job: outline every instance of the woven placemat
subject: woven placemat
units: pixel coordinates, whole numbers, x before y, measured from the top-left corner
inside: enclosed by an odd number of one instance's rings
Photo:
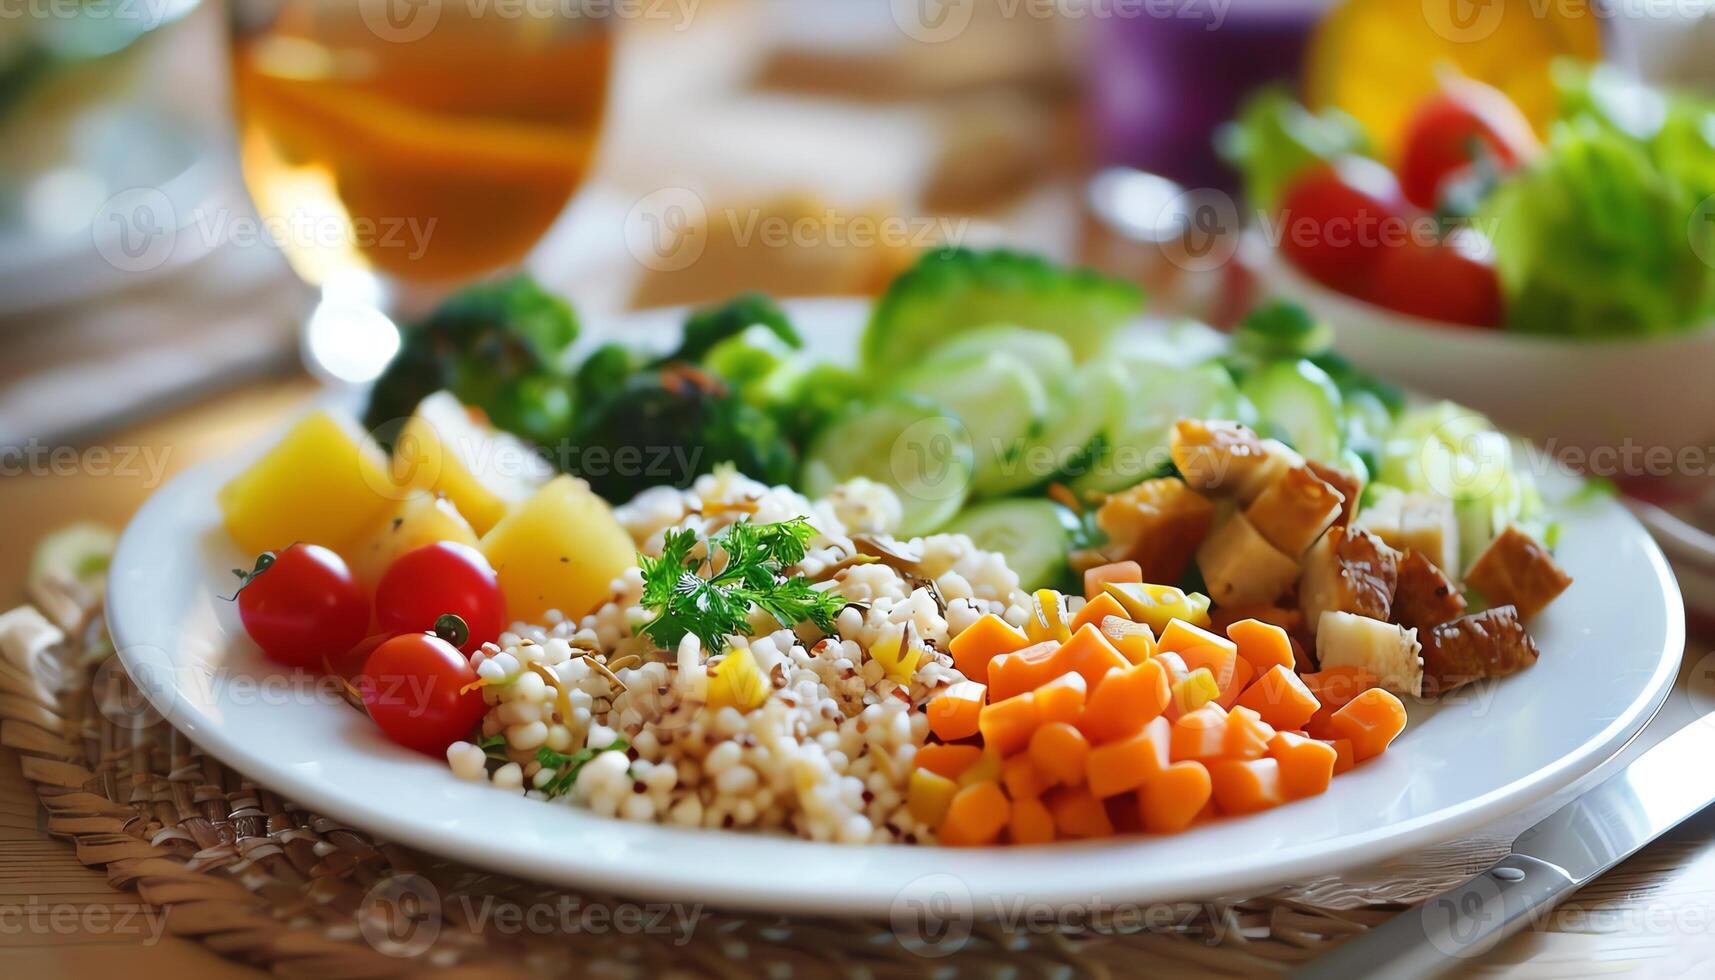
[[[1100,976],[1163,972],[1179,975],[1266,975],[1279,973],[1485,866],[1502,849],[1468,841],[1414,857],[1410,871],[1325,879],[1257,898],[1142,908],[1119,906],[1074,920],[1025,916],[1012,924],[971,920],[930,894],[897,904],[889,920],[789,918],[562,890],[487,872],[395,845],[297,806],[204,755],[183,734],[148,714],[108,641],[97,598],[68,578],[35,583],[28,605],[0,617],[0,742],[16,750],[46,812],[49,832],[72,842],[79,860],[163,913],[167,929],[224,955],[290,976],[376,977],[437,971],[452,976],[916,976],[1015,975]]]

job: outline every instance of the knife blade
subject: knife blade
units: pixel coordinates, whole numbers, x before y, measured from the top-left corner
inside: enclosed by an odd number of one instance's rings
[[[1303,980],[1346,980],[1365,977],[1430,977],[1464,966],[1504,939],[1534,923],[1573,892],[1715,801],[1715,767],[1707,763],[1715,753],[1715,714],[1690,723],[1651,748],[1593,790],[1566,804],[1517,838],[1508,856],[1477,876],[1316,959],[1292,975]]]

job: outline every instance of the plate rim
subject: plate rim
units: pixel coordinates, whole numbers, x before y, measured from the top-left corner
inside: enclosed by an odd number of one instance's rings
[[[1377,863],[1412,849],[1448,840],[1536,803],[1576,782],[1622,750],[1651,720],[1671,693],[1686,641],[1683,596],[1662,551],[1641,525],[1615,502],[1606,501],[1634,531],[1661,594],[1666,621],[1663,648],[1655,653],[1652,673],[1641,693],[1601,730],[1584,738],[1575,751],[1482,795],[1363,832],[1273,850],[1263,872],[1234,863],[1229,870],[1203,875],[1176,874],[1099,883],[1035,880],[1010,890],[968,885],[979,869],[1003,855],[1108,852],[1120,858],[1152,837],[1055,844],[1044,847],[935,850],[923,864],[923,878],[951,875],[964,881],[973,899],[1003,901],[1024,894],[1030,901],[1072,909],[1112,901],[1160,902],[1204,898],[1265,889],[1305,876],[1330,874]],[[383,807],[268,761],[222,735],[218,727],[200,724],[205,715],[176,684],[164,689],[140,684],[148,701],[202,750],[245,777],[319,813],[425,852],[560,886],[599,889],[643,899],[704,902],[724,908],[809,914],[890,914],[903,893],[896,884],[879,889],[852,880],[841,888],[779,875],[767,882],[715,880],[694,868],[624,867],[598,862],[545,861],[489,838],[455,837],[439,826],[390,823]],[[210,483],[258,448],[256,443],[237,454],[195,464],[156,491],[125,528],[112,564],[116,584],[160,512],[194,489]],[[120,660],[133,672],[151,669],[122,609],[118,588],[108,589],[106,616]],[[787,861],[795,849],[839,847],[790,837],[649,825],[635,825],[671,837],[692,833],[715,844],[732,838],[778,846]],[[851,856],[907,850],[921,857],[925,849],[911,845],[858,845]],[[631,324],[663,315],[661,311],[643,311],[614,319]],[[607,821],[585,809],[569,808],[589,819]],[[541,808],[542,802],[516,797],[517,804]],[[828,307],[826,299],[804,304]]]

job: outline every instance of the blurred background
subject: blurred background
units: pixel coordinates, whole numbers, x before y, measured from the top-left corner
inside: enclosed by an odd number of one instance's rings
[[[1314,111],[1339,110],[1385,145],[1451,70],[1502,90],[1540,130],[1554,113],[1549,66],[1561,56],[1692,91],[1715,88],[1715,3],[1558,3],[1535,0],[238,0],[8,0],[0,10],[0,341],[9,356],[0,361],[0,512],[67,517],[131,506],[154,475],[137,459],[136,493],[98,482],[82,496],[12,475],[52,473],[56,452],[87,472],[87,447],[169,409],[245,385],[287,403],[306,389],[267,387],[282,378],[364,382],[398,346],[396,328],[460,285],[523,269],[574,300],[581,315],[718,299],[749,287],[784,296],[873,294],[923,250],[942,242],[1012,245],[1098,266],[1149,285],[1153,311],[1225,322],[1247,309],[1256,290],[1235,257],[1245,172],[1217,151],[1217,131],[1259,87],[1274,83]],[[188,423],[215,452],[226,416],[219,410]],[[5,558],[9,584],[23,558]],[[171,420],[155,442],[172,447]]]

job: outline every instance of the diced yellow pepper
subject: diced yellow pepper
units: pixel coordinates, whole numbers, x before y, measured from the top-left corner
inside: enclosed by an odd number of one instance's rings
[[[1228,638],[1217,634],[1181,619],[1173,619],[1161,634],[1157,642],[1157,651],[1182,653],[1200,646],[1210,646],[1237,654],[1237,644]]]
[[[1198,667],[1171,687],[1172,702],[1180,715],[1199,709],[1220,695],[1220,689],[1211,671],[1205,667]]]
[[[1149,626],[1158,636],[1163,634],[1171,621],[1177,619],[1202,628],[1210,626],[1208,612],[1210,600],[1200,593],[1187,593],[1173,586],[1129,583],[1106,583],[1104,587],[1105,591],[1119,601],[1133,620]]]
[[[227,530],[244,551],[253,553],[285,548],[294,543],[318,544],[342,553],[374,526],[382,513],[397,502],[399,495],[387,473],[385,456],[354,424],[319,410],[300,419],[274,448],[223,487],[217,497]]]
[[[939,826],[959,788],[957,783],[931,771],[921,768],[913,770],[908,784],[907,797],[907,807],[914,819],[931,826]]]
[[[511,619],[538,622],[545,611],[556,608],[571,620],[581,617],[607,599],[612,582],[636,562],[634,543],[613,515],[611,507],[578,478],[562,475],[541,488],[534,496],[517,507],[481,539],[480,548],[495,569]]]
[[[351,549],[348,559],[354,576],[366,586],[374,587],[397,558],[416,549],[441,542],[452,542],[476,548],[480,542],[477,535],[449,500],[439,495],[424,491],[413,491],[390,512],[385,512],[379,525]]]
[[[987,747],[977,761],[966,768],[959,776],[957,783],[960,788],[983,782],[998,782],[1002,776],[1004,760],[999,751]]]
[[[393,480],[402,485],[439,492],[447,496],[479,535],[490,531],[513,506],[530,497],[552,474],[546,463],[521,441],[475,420],[462,403],[449,392],[439,392],[424,399],[395,441],[391,463]]]
[[[1025,633],[1032,643],[1051,641],[1064,643],[1072,637],[1066,621],[1063,597],[1058,591],[1043,588],[1034,594],[1030,614],[1025,626]]]
[[[900,684],[909,684],[925,651],[917,637],[915,629],[908,623],[903,629],[889,629],[870,649],[869,654],[871,658],[882,664],[887,677]]]
[[[748,647],[733,647],[711,672],[708,690],[708,706],[715,710],[725,707],[732,707],[746,714],[766,701],[771,687],[761,673]]]

